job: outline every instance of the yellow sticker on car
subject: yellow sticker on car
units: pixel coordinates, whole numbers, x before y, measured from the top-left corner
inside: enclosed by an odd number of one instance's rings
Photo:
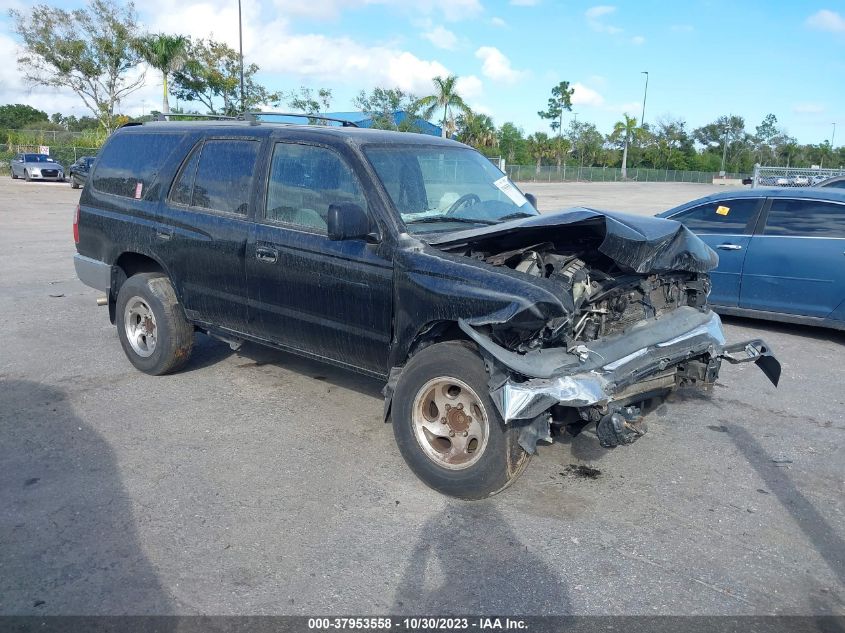
[[[717,207],[716,212],[717,214],[725,216],[729,214],[730,208],[725,206],[719,206]]]

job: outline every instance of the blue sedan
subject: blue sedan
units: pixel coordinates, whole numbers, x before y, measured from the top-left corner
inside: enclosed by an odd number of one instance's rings
[[[799,190],[781,189],[761,189],[725,191],[678,206],[658,215],[681,222],[700,237],[719,254],[719,265],[711,274],[713,287],[710,298],[713,309],[720,313],[823,326],[845,330],[845,191],[812,188]]]

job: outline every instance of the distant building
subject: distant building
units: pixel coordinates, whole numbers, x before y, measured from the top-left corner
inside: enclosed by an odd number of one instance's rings
[[[323,113],[323,115],[353,122],[359,127],[366,128],[372,127],[373,121],[372,116],[368,113],[356,111],[350,112],[337,112]],[[418,117],[413,121],[413,125],[418,129],[420,133],[436,136],[441,136],[441,127],[434,124],[424,119]],[[400,110],[393,113],[395,125],[399,125],[408,120],[409,114],[405,111]]]

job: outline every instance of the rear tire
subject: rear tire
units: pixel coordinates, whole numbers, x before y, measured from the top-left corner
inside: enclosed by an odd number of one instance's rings
[[[505,425],[489,395],[488,376],[482,360],[476,351],[462,342],[452,341],[433,345],[422,350],[411,358],[399,377],[392,402],[393,429],[400,452],[411,469],[425,484],[446,495],[471,500],[481,499],[493,495],[509,486],[526,468],[531,456],[518,445],[518,432],[514,427]]]
[[[161,273],[140,273],[128,278],[121,287],[116,300],[116,324],[121,345],[130,362],[139,370],[151,375],[161,375],[174,372],[183,366],[190,357],[193,345],[194,328],[187,320],[169,279]]]

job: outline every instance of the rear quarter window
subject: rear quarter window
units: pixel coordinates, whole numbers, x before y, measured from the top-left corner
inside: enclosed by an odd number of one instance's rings
[[[145,198],[160,170],[168,157],[181,141],[182,135],[174,133],[130,133],[115,135],[101,152],[92,180],[93,188],[101,192],[129,198]]]

